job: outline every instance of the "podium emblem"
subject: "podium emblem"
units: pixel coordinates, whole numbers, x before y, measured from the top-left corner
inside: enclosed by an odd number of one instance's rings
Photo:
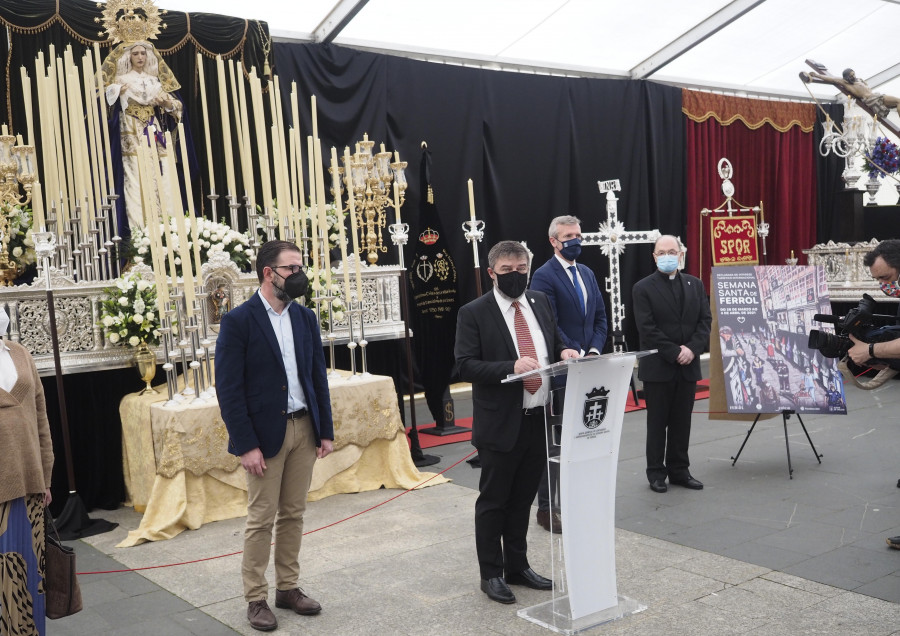
[[[586,428],[591,430],[600,426],[603,422],[607,413],[608,399],[609,391],[602,386],[599,388],[595,388],[587,394],[583,409],[583,423]]]

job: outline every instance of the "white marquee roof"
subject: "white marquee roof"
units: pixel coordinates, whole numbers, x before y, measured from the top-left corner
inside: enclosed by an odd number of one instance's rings
[[[824,64],[834,75],[851,66],[874,90],[900,96],[900,55],[895,43],[900,31],[900,0],[588,0],[157,0],[159,8],[192,12],[207,12],[266,21],[275,40],[326,42],[444,62],[529,72],[645,79],[744,94],[806,99],[810,96],[797,74],[810,68],[803,61],[808,58]],[[838,94],[832,86],[809,85],[815,96],[830,100]]]

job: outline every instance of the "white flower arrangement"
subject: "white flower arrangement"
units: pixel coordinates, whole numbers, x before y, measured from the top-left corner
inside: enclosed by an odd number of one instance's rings
[[[100,322],[110,343],[114,345],[126,344],[135,347],[144,342],[149,345],[159,345],[160,319],[155,310],[157,303],[156,287],[154,283],[145,280],[139,276],[132,274],[115,279],[113,287],[106,288],[100,302]]]
[[[9,259],[13,262],[22,270],[36,262],[36,256],[32,234],[32,226],[33,220],[31,208],[24,205],[20,206],[5,204],[0,208],[7,221],[9,236],[7,247]]]
[[[204,217],[196,217],[198,237],[195,237],[190,226],[190,218],[186,219],[188,235],[188,247],[193,253],[193,244],[195,240],[199,241],[202,264],[206,262],[214,252],[225,252],[241,271],[250,271],[250,259],[252,252],[248,235],[234,230],[224,223],[216,223]],[[131,260],[136,263],[150,262],[150,240],[146,228],[133,228],[131,236]],[[163,246],[166,250],[170,240],[176,254],[180,254],[180,249],[176,221],[172,217],[169,224],[168,232],[165,231],[164,225],[160,222],[160,230]],[[176,270],[181,274],[181,257],[175,256]]]

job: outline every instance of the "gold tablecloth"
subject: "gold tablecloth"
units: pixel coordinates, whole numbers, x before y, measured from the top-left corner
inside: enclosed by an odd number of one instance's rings
[[[194,402],[171,407],[165,406],[164,385],[159,395],[128,394],[119,405],[123,429],[123,467],[127,495],[136,510],[143,513],[142,524],[117,546],[127,547],[150,541],[169,539],[186,529],[195,529],[206,523],[246,515],[247,499],[245,474],[238,458],[227,453],[227,433],[216,402]],[[308,499],[312,502],[337,493],[349,493],[386,488],[409,489],[427,481],[428,486],[448,482],[445,478],[418,471],[411,459],[399,412],[392,378],[381,376],[350,379],[345,376],[329,379],[335,434],[334,453],[316,462]]]

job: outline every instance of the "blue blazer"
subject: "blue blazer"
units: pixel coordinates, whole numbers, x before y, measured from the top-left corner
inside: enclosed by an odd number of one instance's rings
[[[531,280],[530,289],[542,292],[548,296],[559,327],[564,336],[567,347],[587,353],[592,347],[603,353],[607,333],[607,320],[605,307],[595,275],[587,266],[576,263],[577,270],[584,282],[587,292],[585,314],[581,314],[574,286],[567,272],[555,256],[534,272]]]
[[[229,433],[228,452],[238,456],[259,447],[266,458],[276,455],[284,442],[288,397],[287,376],[276,337],[264,305],[258,294],[254,293],[251,298],[223,316],[216,344],[215,361],[216,390],[223,420]],[[333,424],[325,361],[319,327],[314,312],[294,302],[289,307],[300,383],[303,390],[314,429],[317,446],[321,446],[321,439],[334,439]]]

